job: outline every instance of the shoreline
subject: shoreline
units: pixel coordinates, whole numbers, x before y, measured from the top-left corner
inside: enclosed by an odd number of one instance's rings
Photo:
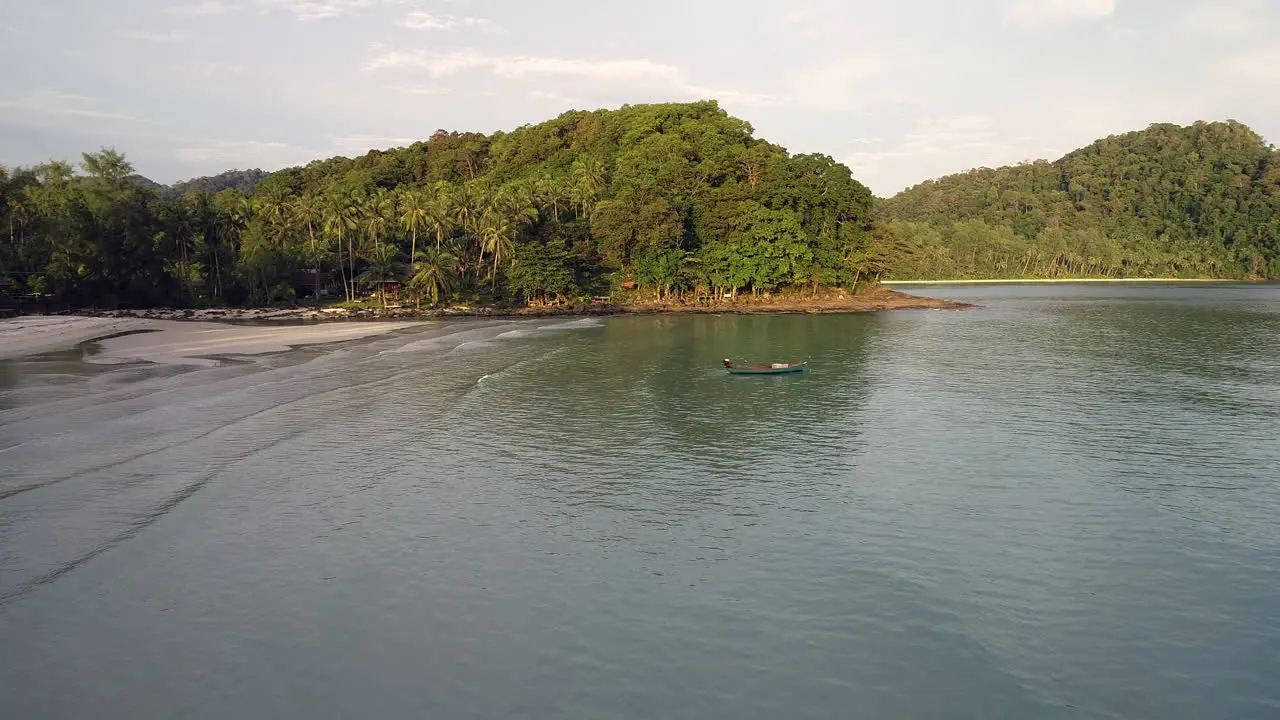
[[[1218,278],[1047,278],[1043,279],[1033,278],[1020,278],[1016,279],[968,279],[946,280],[881,280],[881,284],[887,286],[930,285],[1010,284],[1053,284],[1076,283],[1247,283],[1251,284],[1267,282],[1265,281]]]
[[[492,318],[592,317],[637,314],[836,314],[904,310],[968,310],[976,306],[966,303],[915,296],[882,288],[848,297],[837,291],[820,297],[744,298],[737,302],[701,305],[639,303],[571,308],[462,308],[429,310],[397,309],[358,310],[338,309],[242,309],[102,311],[83,310],[60,315],[32,315],[0,320],[0,361],[74,349],[91,342],[101,346],[101,351],[88,361],[100,364],[135,361],[204,365],[215,364],[220,357],[284,351],[302,346],[368,338],[431,321],[455,319]]]
[[[816,297],[741,298],[736,301],[699,304],[652,301],[584,306],[531,306],[511,308],[458,306],[450,308],[419,309],[409,308],[310,308],[299,306],[287,309],[271,308],[152,309],[138,310],[73,310],[67,315],[90,318],[164,320],[248,325],[309,324],[382,320],[426,320],[482,318],[595,317],[634,314],[837,314],[909,309],[960,310],[973,309],[973,304],[913,295],[885,288],[880,288],[850,297],[838,292]]]
[[[100,318],[76,316],[27,316],[0,322],[0,361],[16,359],[72,350],[91,344],[98,346],[97,352],[82,359],[92,364],[105,365],[135,362],[180,365],[215,366],[229,358],[260,355],[287,351],[305,346],[371,338],[422,324],[418,322],[369,322],[330,327],[313,324],[250,325],[221,322],[128,318],[105,321]]]

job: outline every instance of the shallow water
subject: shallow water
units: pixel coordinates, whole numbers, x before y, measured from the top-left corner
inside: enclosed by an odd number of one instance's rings
[[[1254,718],[1280,714],[1280,288],[1273,286],[931,286],[923,293],[981,303],[981,310],[838,316],[650,316],[571,321],[460,321],[209,368],[86,364],[83,350],[0,364],[0,689],[8,717],[697,717],[1087,717]],[[730,377],[718,365],[725,355],[741,361],[810,360],[812,370],[800,376]]]

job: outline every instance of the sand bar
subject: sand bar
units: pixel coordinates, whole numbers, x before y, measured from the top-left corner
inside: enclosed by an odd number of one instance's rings
[[[422,324],[411,322],[330,323],[313,325],[249,326],[209,322],[58,316],[54,317],[24,317],[0,321],[0,359],[19,357],[72,348],[81,343],[100,338],[101,351],[89,358],[91,362],[114,363],[137,361],[186,364],[213,364],[213,357],[257,354],[284,351],[296,346],[345,341],[378,335]],[[108,336],[130,332],[137,333],[115,337]]]
[[[71,316],[27,316],[0,320],[0,360],[73,348],[80,343],[116,333],[150,329],[155,326],[155,321],[132,318],[91,318]]]

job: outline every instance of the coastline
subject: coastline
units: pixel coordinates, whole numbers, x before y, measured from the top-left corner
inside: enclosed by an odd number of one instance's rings
[[[230,356],[248,356],[285,351],[302,346],[368,338],[419,325],[415,322],[381,322],[353,323],[342,326],[301,325],[257,326],[220,322],[127,318],[105,321],[101,318],[74,316],[30,316],[0,321],[0,361],[75,349],[87,343],[98,345],[98,351],[85,360],[95,364],[115,364],[131,362],[211,366]]]
[[[418,311],[411,308],[369,309],[238,309],[173,310],[169,309],[100,311],[86,310],[55,316],[21,316],[0,321],[0,361],[71,349],[93,341],[102,348],[90,361],[100,364],[139,361],[203,365],[216,364],[219,357],[284,351],[294,347],[366,338],[440,319],[602,316],[633,314],[834,314],[904,310],[972,310],[972,304],[917,296],[880,287],[853,297],[835,290],[818,297],[741,298],[735,302],[709,304],[641,303],[579,307],[455,308]]]
[[[580,306],[537,306],[515,307],[467,306],[427,309],[407,307],[373,308],[223,308],[201,309],[81,310],[70,313],[75,316],[106,319],[136,318],[150,320],[217,322],[229,324],[324,323],[381,320],[430,320],[477,317],[488,318],[514,318],[604,316],[632,314],[827,314],[909,309],[966,310],[975,307],[968,303],[917,296],[886,288],[878,288],[849,297],[841,291],[831,291],[816,297],[782,296],[767,298],[742,297],[734,301],[711,303],[684,303],[651,301]]]

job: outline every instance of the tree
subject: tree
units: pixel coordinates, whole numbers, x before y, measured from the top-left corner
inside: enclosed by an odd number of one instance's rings
[[[252,303],[291,299],[336,262],[347,301],[357,298],[359,282],[387,275],[387,258],[404,250],[415,264],[409,282],[421,272],[420,234],[432,233],[435,251],[452,257],[449,284],[436,292],[467,294],[499,301],[542,301],[559,293],[614,288],[669,300],[690,287],[732,294],[802,288],[815,295],[824,285],[860,288],[884,273],[896,278],[1221,276],[1276,277],[1280,266],[1280,154],[1248,128],[1236,122],[1165,125],[1103,139],[1056,160],[977,170],[924,183],[880,201],[846,167],[824,154],[794,154],[754,136],[751,127],[711,102],[635,105],[613,110],[567,112],[549,121],[491,135],[442,131],[407,147],[327,159],[269,173],[249,172],[164,188],[137,175],[124,155],[108,147],[83,156],[77,167],[63,161],[0,171],[0,278],[20,292],[39,291],[66,305],[143,306],[200,302]]]
[[[1279,208],[1273,189],[1280,174],[1277,153],[1254,132],[1235,122],[1199,123],[1184,127],[1159,123],[1141,131],[1105,138],[1050,163],[1044,160],[991,170],[985,168],[922,183],[882,203],[884,219],[902,229],[935,228],[941,235],[929,253],[939,259],[931,271],[936,277],[1075,276],[1246,276],[1263,265],[1257,257],[1235,248],[1258,247],[1264,258],[1275,256],[1273,225]],[[897,277],[918,277],[908,273],[924,271],[899,261],[891,271]]]
[[[358,225],[359,219],[357,205],[349,199],[335,193],[327,196],[323,202],[324,223],[324,231],[336,239],[338,251],[338,261],[343,281],[345,298],[349,302],[355,299],[354,253],[354,242],[350,239]],[[342,262],[342,244],[344,237],[348,238],[348,259],[351,273],[349,276]]]
[[[498,215],[492,215],[481,229],[480,240],[481,244],[480,255],[481,264],[485,251],[489,252],[493,260],[493,264],[491,272],[491,285],[496,288],[496,280],[497,272],[503,260],[510,258],[514,249],[514,243],[515,233],[513,228],[505,217]]]
[[[410,189],[401,192],[399,196],[400,224],[411,236],[410,258],[417,258],[417,236],[419,229],[431,223],[432,209],[430,199],[424,192]]]
[[[324,223],[324,209],[318,198],[312,193],[306,193],[296,198],[290,209],[294,221],[306,228],[310,242],[310,256],[313,267],[313,295],[318,301],[319,295],[320,261],[321,257],[316,238],[316,228]]]
[[[357,280],[361,282],[375,287],[380,301],[385,308],[386,302],[384,284],[395,280],[401,273],[400,251],[392,245],[388,244],[376,246],[366,259],[368,264]]]
[[[422,294],[428,295],[432,306],[438,305],[442,296],[451,291],[455,284],[458,260],[451,252],[438,248],[425,248],[415,256],[414,272],[409,284],[419,306]]]

